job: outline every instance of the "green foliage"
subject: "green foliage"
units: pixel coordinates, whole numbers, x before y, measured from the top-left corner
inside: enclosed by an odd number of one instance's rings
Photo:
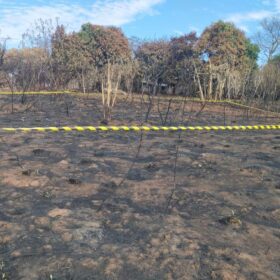
[[[22,49],[6,51],[5,45],[6,41],[0,41],[0,81],[5,87],[12,85],[16,90],[67,89],[83,89],[83,93],[97,90],[109,94],[108,102],[114,104],[116,94],[119,90],[132,92],[141,91],[145,86],[151,92],[155,93],[159,91],[194,96],[198,94],[204,98],[215,98],[219,99],[244,96],[251,90],[255,96],[260,89],[263,93],[266,88],[270,87],[270,91],[280,88],[278,84],[280,63],[280,55],[271,57],[267,65],[259,68],[257,64],[260,48],[249,40],[243,32],[232,23],[221,21],[214,23],[206,28],[199,38],[194,32],[166,40],[132,41],[131,45],[120,28],[96,25],[88,23],[82,25],[79,32],[67,33],[62,25],[57,25],[54,31],[50,22],[40,21],[33,32],[29,32],[24,38],[29,38],[32,48],[22,44]],[[275,18],[272,24],[266,24],[267,30],[272,26],[272,35],[277,33],[278,22]],[[271,50],[272,54],[278,53],[277,46]],[[272,96],[278,96],[274,91]],[[260,83],[264,85],[261,90]],[[271,82],[265,85],[269,79]]]
[[[131,53],[128,40],[120,29],[115,27],[109,27],[94,25],[89,23],[82,25],[81,30],[77,35],[81,38],[84,49],[92,59],[96,63],[101,66],[109,62],[114,63],[122,62],[130,58]]]
[[[258,56],[259,50],[257,46],[252,44],[242,31],[235,27],[234,23],[229,23],[221,21],[218,21],[205,29],[200,38],[198,44],[197,49],[203,56],[211,59],[213,64],[218,66],[226,62],[230,67],[234,67],[241,68],[247,65],[249,61],[251,63],[256,63]]]
[[[259,46],[255,44],[254,44],[248,39],[246,39],[246,50],[245,54],[249,61],[255,70],[258,67],[257,62],[259,56],[260,50]]]

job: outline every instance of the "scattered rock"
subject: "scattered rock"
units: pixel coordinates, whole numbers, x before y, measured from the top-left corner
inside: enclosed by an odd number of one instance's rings
[[[30,184],[31,187],[39,187],[40,185],[40,181],[36,180],[33,180]]]
[[[62,217],[69,216],[69,214],[72,212],[68,209],[64,209],[56,208],[48,212],[48,216],[54,218],[58,217]]]
[[[151,244],[154,246],[158,246],[162,243],[160,239],[158,238],[154,238],[151,240]]]
[[[61,235],[61,236],[63,240],[63,241],[68,242],[69,242],[73,239],[73,235],[68,232],[66,232]]]
[[[61,166],[65,166],[69,165],[69,162],[67,160],[63,160],[59,162],[58,165]]]
[[[206,161],[211,162],[216,162],[220,160],[221,158],[218,154],[208,153],[202,153],[201,158]]]
[[[195,168],[202,168],[203,166],[201,162],[197,161],[193,161],[192,166]]]
[[[99,266],[98,262],[90,258],[85,258],[87,259],[82,260],[81,265],[86,268],[90,269],[94,269],[98,267]]]
[[[277,209],[275,210],[271,213],[274,218],[279,221],[280,221],[280,209]]]
[[[12,252],[11,255],[13,257],[20,257],[22,255],[20,251],[18,250],[16,250]]]

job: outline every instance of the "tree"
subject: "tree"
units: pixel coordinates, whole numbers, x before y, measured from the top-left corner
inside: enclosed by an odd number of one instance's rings
[[[108,122],[111,118],[112,108],[114,107],[116,100],[120,84],[126,68],[125,66],[131,61],[131,52],[128,40],[120,29],[115,27],[110,27],[88,24],[83,25],[78,35],[81,39],[81,48],[85,53],[85,55],[88,59],[89,63],[95,66],[99,74],[102,94],[102,99],[104,115],[104,119]]]
[[[4,57],[6,50],[6,43],[8,39],[6,38],[0,38],[0,68],[3,64],[4,62]]]
[[[165,40],[156,40],[149,42],[145,42],[139,46],[136,52],[136,58],[139,62],[141,71],[140,75],[143,83],[149,88],[152,87],[152,95],[156,95],[158,91],[159,85],[161,83],[164,81],[164,76],[166,72],[168,67],[169,49],[169,42]]]
[[[8,38],[0,38],[0,87],[4,82],[3,73],[3,69],[4,59],[6,51],[6,45]],[[1,32],[0,34],[1,36]]]
[[[77,79],[79,84],[79,88],[82,88],[85,94],[87,86],[85,80],[85,78],[88,73],[90,67],[90,63],[85,55],[81,39],[76,33],[67,34],[63,25],[58,25],[52,37],[52,42],[51,63],[55,87],[63,89],[67,87],[70,81]]]
[[[179,37],[172,37],[169,44],[170,45],[169,49],[168,68],[166,75],[166,79],[173,89],[173,94],[177,93],[176,92],[177,88],[180,88],[179,92],[184,93],[193,94],[194,89],[193,84],[193,76],[194,70],[192,60],[196,57],[196,53],[194,47],[198,39],[195,32],[190,33]]]
[[[27,47],[35,48],[39,48],[44,49],[46,53],[50,55],[51,51],[51,44],[52,38],[55,28],[51,19],[43,20],[44,19],[39,19],[34,22],[34,25],[23,34],[21,44],[22,44],[22,48],[29,48]],[[58,25],[58,22],[55,24]]]
[[[212,65],[220,65],[225,63],[232,67],[238,67],[242,68],[246,63],[251,60],[255,61],[258,55],[258,51],[257,47],[250,42],[242,31],[235,27],[234,24],[220,21],[210,26],[205,29],[200,38],[198,44],[198,49],[203,57],[207,60],[207,59],[211,59]]]
[[[280,55],[277,55],[272,58],[268,63],[262,66],[256,74],[254,78],[254,85],[253,83],[255,97],[257,97],[264,100],[276,100],[280,98],[280,78],[279,80],[280,74]]]
[[[253,44],[249,40],[242,31],[235,27],[234,24],[221,21],[219,21],[206,28],[199,39],[196,49],[201,56],[202,64],[199,65],[200,69],[196,70],[196,80],[198,83],[201,96],[205,95],[209,98],[221,99],[226,92],[227,98],[231,98],[233,80],[238,81],[242,80],[242,76],[248,76],[254,67],[255,69],[258,56],[259,49]],[[242,83],[234,83],[236,87],[233,90],[236,94],[243,95],[242,88],[243,90]],[[202,71],[202,75],[198,74]]]
[[[40,88],[45,86],[46,80],[44,69],[47,62],[47,58],[46,54],[43,49],[39,48],[26,48],[22,49],[12,49],[7,51],[5,55],[5,61],[3,65],[3,69],[7,76],[12,77],[14,87],[24,93],[28,90],[40,90]]]
[[[39,49],[44,53],[43,57],[47,61],[43,64],[44,68],[40,70],[41,74],[46,78],[46,82],[44,83],[44,87],[48,85],[48,89],[52,89],[54,85],[54,78],[53,73],[51,70],[51,65],[52,39],[55,29],[52,20],[46,20],[40,19],[35,21],[33,26],[29,29],[22,35],[21,48],[24,49]],[[58,22],[55,23],[58,25]]]
[[[261,23],[262,31],[258,32],[255,37],[255,39],[262,52],[268,61],[270,61],[280,50],[280,18],[278,14],[277,16],[273,16],[269,18],[264,19]]]
[[[130,57],[130,51],[129,44],[128,40],[120,29],[115,27],[107,27],[103,26],[95,25],[89,23],[82,25],[81,30],[78,34],[82,40],[86,51],[88,52],[88,56],[91,57],[92,61],[96,63],[100,67],[101,67],[110,62],[113,63],[122,63]]]

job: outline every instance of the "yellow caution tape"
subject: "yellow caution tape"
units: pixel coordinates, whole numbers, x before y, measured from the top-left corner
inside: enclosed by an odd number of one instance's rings
[[[261,109],[259,108],[246,105],[236,102],[234,102],[230,100],[225,100],[224,102],[228,104],[237,106],[241,108],[245,108],[251,110],[253,110],[261,112],[270,114],[275,115],[280,117],[280,113],[267,110]]]
[[[27,133],[36,132],[70,132],[74,131],[83,132],[87,131],[94,132],[114,132],[123,131],[127,132],[132,131],[136,132],[141,131],[147,132],[152,131],[158,132],[159,131],[167,131],[171,132],[182,131],[208,131],[243,130],[241,131],[250,130],[280,130],[280,124],[278,125],[246,125],[224,126],[164,126],[105,126],[76,126],[70,127],[66,126],[60,127],[37,127],[5,128],[0,128],[0,132],[23,132]]]
[[[156,100],[162,100],[164,101],[172,99],[176,101],[191,101],[203,103],[213,103],[234,105],[239,107],[242,108],[246,108],[248,109],[271,114],[280,117],[280,113],[254,107],[250,106],[237,102],[233,101],[229,99],[221,100],[202,100],[199,98],[184,98],[177,96],[173,96],[175,97],[156,97]],[[80,97],[88,97],[88,93],[85,93],[87,94],[70,91],[41,91],[37,92],[13,92],[15,93],[9,92],[0,92],[0,95],[12,95],[10,94],[19,95],[45,95],[68,94]],[[95,93],[89,93],[90,96],[98,96],[101,94]],[[144,99],[145,102],[149,102],[149,100],[145,94]],[[135,97],[139,99],[143,97],[139,96],[134,96],[135,99]]]
[[[74,92],[66,91],[40,91],[38,92],[0,92],[0,95],[13,95],[11,94],[18,95],[44,95],[61,94],[75,94]]]

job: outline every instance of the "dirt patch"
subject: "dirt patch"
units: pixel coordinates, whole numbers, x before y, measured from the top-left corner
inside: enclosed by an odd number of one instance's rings
[[[280,279],[280,233],[280,179],[279,174],[280,164],[279,131],[247,132],[234,132],[182,133],[180,138],[178,133],[155,132],[145,133],[140,142],[140,133],[41,133],[0,135],[0,264],[8,279],[48,280],[53,279],[202,279]],[[36,111],[20,113],[20,99],[14,113],[0,111],[0,127],[15,126],[91,125],[98,123],[102,117],[99,111],[91,109],[99,102],[96,98],[75,98],[69,116],[63,111],[64,97],[57,99],[40,95],[40,107]],[[248,124],[273,122],[269,118],[227,106],[224,116],[224,106],[207,106],[199,115],[200,105],[188,103],[182,119],[181,104],[173,102],[165,125]],[[114,112],[112,124],[140,124],[146,111],[141,111],[140,103],[131,103],[119,101]],[[151,112],[148,124],[162,124],[156,105]],[[1,96],[1,101],[8,106],[9,97]],[[166,105],[160,104],[163,111]],[[273,119],[274,124],[280,119]]]

